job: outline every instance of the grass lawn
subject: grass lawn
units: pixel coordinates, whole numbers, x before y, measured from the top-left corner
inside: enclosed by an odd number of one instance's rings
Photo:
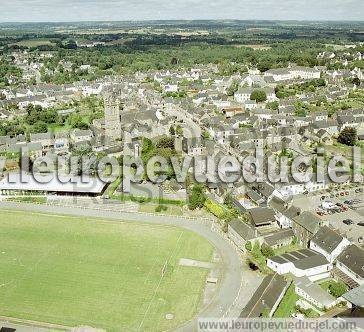
[[[47,198],[45,197],[30,196],[22,197],[18,196],[20,197],[11,197],[6,199],[7,201],[16,202],[33,203],[43,204],[47,203]]]
[[[0,215],[0,315],[12,317],[71,326],[83,325],[106,329],[110,331],[130,331],[141,330],[158,331],[174,328],[194,316],[199,309],[207,271],[198,268],[182,267],[178,265],[179,258],[187,258],[210,262],[213,251],[212,245],[199,236],[186,230],[174,227],[132,223],[107,222],[97,219],[10,211],[4,210]],[[169,313],[174,314],[174,319],[166,320],[165,315]],[[161,278],[163,266],[168,261],[165,275]]]
[[[331,294],[330,287],[335,286],[341,287],[341,289],[345,292],[349,290],[347,286],[342,282],[340,281],[338,282],[332,279],[331,280],[327,280],[319,284],[319,286],[323,288],[325,290],[332,295],[336,297],[339,297],[334,295],[336,294]]]
[[[302,247],[298,244],[290,244],[290,245],[278,248],[274,250],[275,255],[282,255],[282,254],[298,250],[302,249]]]
[[[54,44],[51,40],[45,39],[32,39],[28,40],[25,40],[18,42],[12,45],[14,45],[26,47],[36,47],[46,45],[54,45]]]
[[[295,305],[299,297],[298,296],[295,292],[295,287],[293,282],[287,290],[281,302],[273,316],[275,318],[290,318],[292,313],[293,313],[297,310],[295,310]]]

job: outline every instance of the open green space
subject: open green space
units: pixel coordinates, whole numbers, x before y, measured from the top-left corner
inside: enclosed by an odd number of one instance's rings
[[[275,318],[288,318],[292,316],[290,315],[296,311],[295,307],[296,303],[299,298],[297,294],[295,292],[295,287],[293,282],[287,290],[281,302],[278,307],[273,316]]]
[[[192,318],[200,310],[203,291],[208,271],[199,268],[179,266],[180,257],[210,262],[213,251],[212,245],[195,233],[175,227],[103,220],[87,218],[2,210],[0,216],[0,315],[10,317],[59,324],[67,326],[89,326],[110,331],[134,331],[139,330],[158,331],[171,329]],[[173,319],[166,320],[166,314],[172,314]]]

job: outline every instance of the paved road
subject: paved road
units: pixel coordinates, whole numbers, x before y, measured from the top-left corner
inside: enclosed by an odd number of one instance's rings
[[[235,315],[241,308],[233,307],[238,294],[242,295],[241,291],[242,279],[242,271],[247,268],[243,264],[241,257],[234,249],[230,243],[223,238],[219,234],[212,230],[210,221],[201,222],[170,216],[159,216],[145,215],[138,213],[117,212],[54,206],[23,204],[25,203],[0,202],[0,209],[8,209],[46,213],[53,213],[67,215],[91,217],[133,222],[141,222],[155,224],[160,224],[178,226],[192,231],[204,237],[214,245],[221,258],[221,262],[224,273],[219,281],[219,286],[210,304],[205,307],[194,319],[178,329],[181,331],[193,331],[197,329],[197,321],[198,317],[208,318],[211,317],[217,318],[225,316]],[[248,290],[247,297],[251,290]],[[243,293],[245,287],[242,288]]]

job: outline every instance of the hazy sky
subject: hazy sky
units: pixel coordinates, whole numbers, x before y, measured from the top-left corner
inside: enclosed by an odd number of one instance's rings
[[[59,21],[128,20],[192,19],[241,19],[246,20],[250,19],[267,20],[364,20],[364,0],[0,0],[0,22],[30,21]]]

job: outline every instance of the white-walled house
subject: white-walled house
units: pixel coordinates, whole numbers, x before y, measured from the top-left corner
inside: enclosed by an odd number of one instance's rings
[[[292,74],[294,78],[311,79],[319,79],[321,76],[321,72],[318,70],[314,68],[304,67],[293,67],[288,70],[292,73]]]
[[[345,249],[337,258],[336,264],[336,268],[334,272],[334,276],[338,277],[346,283],[352,288],[359,286],[364,284],[364,251],[357,246],[352,244]]]
[[[290,273],[297,277],[308,277],[312,281],[320,280],[326,278],[328,278],[333,267],[331,263],[322,255],[310,249],[302,249],[300,250],[272,257],[267,259],[267,266],[274,271],[281,275]]]
[[[331,295],[317,284],[311,281],[306,277],[303,277],[294,279],[295,287],[295,291],[297,295],[319,308],[322,309],[328,309],[333,307],[341,300],[336,298]]]
[[[337,258],[344,249],[350,245],[350,241],[343,237],[333,230],[326,226],[322,226],[319,230],[313,237],[310,242],[310,248],[321,254],[331,263]]]

